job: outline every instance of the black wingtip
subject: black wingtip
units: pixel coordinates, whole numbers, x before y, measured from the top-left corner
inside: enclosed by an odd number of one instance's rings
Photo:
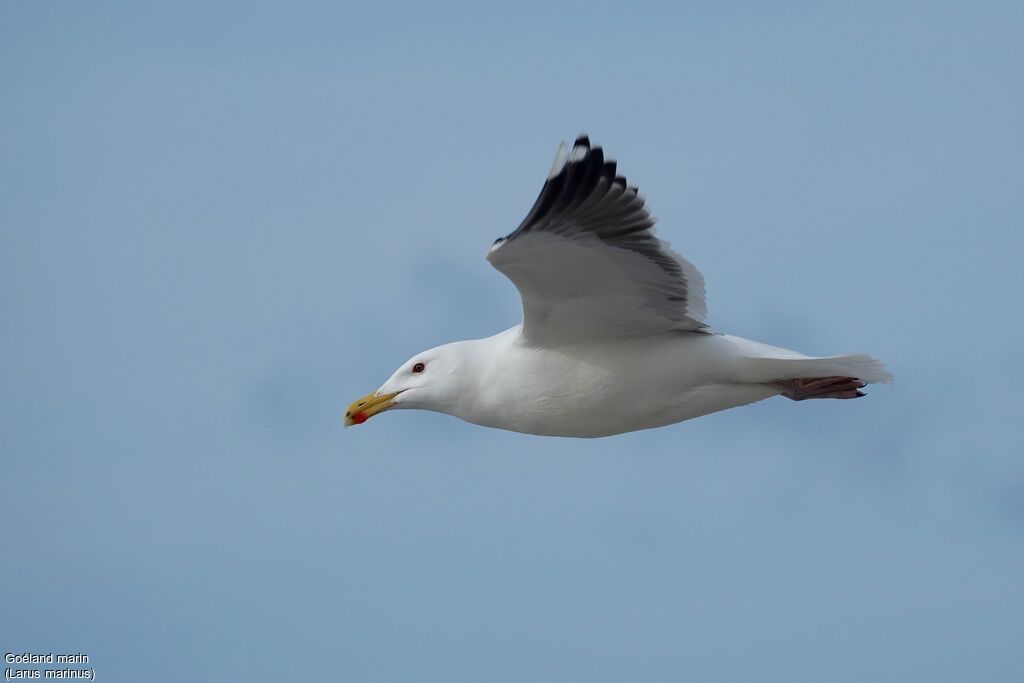
[[[591,145],[588,135],[585,133],[581,133],[576,139],[574,143],[574,148],[582,146],[590,149]]]

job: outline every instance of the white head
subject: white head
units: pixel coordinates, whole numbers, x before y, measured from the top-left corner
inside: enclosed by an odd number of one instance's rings
[[[470,342],[456,342],[434,348],[417,354],[401,365],[378,390],[352,403],[345,412],[345,427],[361,424],[374,415],[393,408],[423,409],[453,414],[466,397],[465,387],[471,382],[471,353],[467,353]]]

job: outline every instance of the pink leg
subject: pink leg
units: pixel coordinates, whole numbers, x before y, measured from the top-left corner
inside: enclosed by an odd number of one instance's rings
[[[847,377],[826,377],[822,378],[778,380],[771,384],[780,389],[783,395],[792,400],[798,401],[808,399],[828,398],[847,399],[860,397],[866,395],[858,390],[864,387],[865,383],[855,378]]]

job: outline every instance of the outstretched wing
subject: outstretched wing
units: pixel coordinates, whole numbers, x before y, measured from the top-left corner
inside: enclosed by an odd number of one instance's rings
[[[696,268],[654,236],[654,222],[637,190],[616,173],[616,162],[605,160],[601,147],[592,147],[588,138],[581,134],[568,154],[563,144],[539,196],[526,218],[514,232],[494,242],[487,255],[488,261],[511,280],[520,292],[524,311],[522,334],[530,343],[550,346],[603,338],[646,336],[672,330],[705,331],[704,279]]]

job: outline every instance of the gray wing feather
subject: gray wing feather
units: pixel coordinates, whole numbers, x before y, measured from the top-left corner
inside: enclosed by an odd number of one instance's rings
[[[570,342],[593,338],[649,335],[672,330],[706,331],[703,278],[697,269],[654,236],[654,222],[640,193],[616,172],[616,162],[605,160],[601,147],[592,147],[587,136],[578,137],[569,155],[561,147],[551,172],[530,212],[514,232],[494,243],[487,256],[494,267],[510,278],[520,291],[524,309],[523,335],[541,343]]]

